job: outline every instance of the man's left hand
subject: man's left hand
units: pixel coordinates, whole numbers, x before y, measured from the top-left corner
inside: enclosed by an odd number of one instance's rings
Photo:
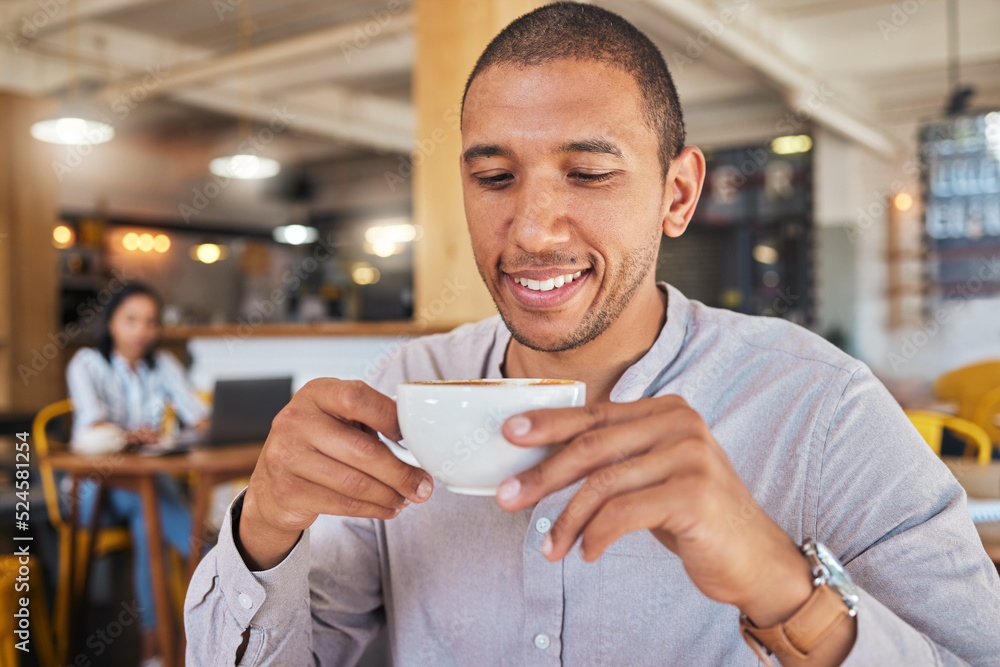
[[[700,415],[679,396],[665,396],[628,403],[601,403],[579,408],[550,409],[527,412],[507,419],[502,432],[515,445],[530,447],[565,442],[565,447],[543,462],[502,484],[497,497],[504,510],[518,511],[586,477],[543,541],[543,553],[551,562],[563,558],[580,537],[583,560],[596,561],[611,544],[628,532],[647,528],[667,548],[680,557],[690,578],[708,598],[738,606],[761,628],[787,619],[809,597],[812,587],[808,564],[793,541],[759,506]]]

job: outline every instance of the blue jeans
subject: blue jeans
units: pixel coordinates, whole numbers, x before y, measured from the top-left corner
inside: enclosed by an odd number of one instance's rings
[[[126,524],[131,532],[133,552],[135,594],[140,616],[140,627],[144,630],[150,630],[156,627],[156,619],[149,562],[149,547],[147,539],[141,499],[138,493],[123,489],[107,488],[105,494],[100,525]],[[162,533],[167,543],[175,547],[184,557],[188,557],[191,528],[191,516],[183,501],[177,480],[164,475],[157,475],[156,482]],[[81,522],[89,522],[96,500],[96,483],[84,480],[79,486],[79,515]]]

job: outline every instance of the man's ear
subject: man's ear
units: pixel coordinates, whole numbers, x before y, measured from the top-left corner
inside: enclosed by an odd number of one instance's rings
[[[705,156],[697,146],[687,146],[681,150],[671,163],[665,182],[664,214],[662,223],[664,233],[670,237],[678,237],[683,234],[692,218],[703,188],[706,166]]]

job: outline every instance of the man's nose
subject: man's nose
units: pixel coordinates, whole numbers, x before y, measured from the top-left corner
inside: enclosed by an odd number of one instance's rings
[[[520,195],[513,219],[508,231],[508,240],[529,253],[538,253],[550,250],[554,247],[566,243],[570,238],[570,226],[558,197],[549,187],[524,187]]]

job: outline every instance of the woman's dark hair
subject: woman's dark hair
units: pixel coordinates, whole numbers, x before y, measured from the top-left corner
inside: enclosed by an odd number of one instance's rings
[[[142,295],[152,299],[156,303],[158,314],[162,307],[162,302],[159,296],[151,287],[139,282],[132,282],[124,286],[118,292],[113,294],[107,305],[98,338],[98,349],[102,356],[110,363],[112,352],[114,348],[114,341],[110,329],[110,323],[116,311],[128,298],[138,295]],[[155,367],[155,358],[154,354],[159,341],[157,340],[146,353],[143,358],[147,365],[151,368]]]

